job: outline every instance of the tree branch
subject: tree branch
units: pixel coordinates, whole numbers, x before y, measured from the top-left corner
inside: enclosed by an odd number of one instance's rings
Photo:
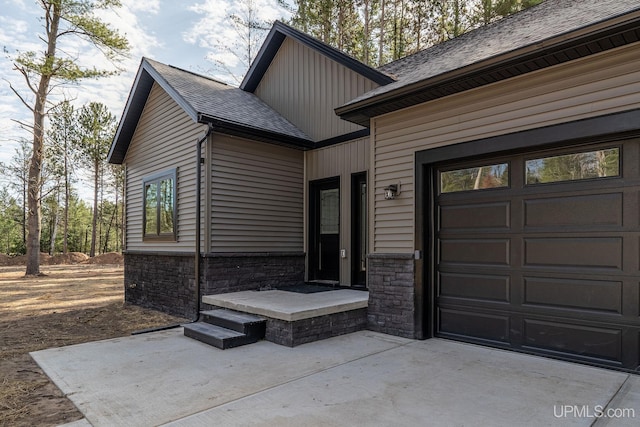
[[[9,120],[13,121],[18,124],[22,127],[28,129],[32,134],[34,129],[33,125],[30,125],[20,121],[16,119],[11,119]]]
[[[11,90],[18,98],[22,103],[24,105],[33,113],[34,111],[33,107],[28,103],[27,102],[17,90],[13,87],[12,83],[5,79],[4,80],[8,82]]]

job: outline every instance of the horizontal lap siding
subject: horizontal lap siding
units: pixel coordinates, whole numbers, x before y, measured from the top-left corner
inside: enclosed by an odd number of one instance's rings
[[[308,180],[315,180],[350,174],[367,170],[369,166],[369,137],[306,152],[307,160],[307,176]]]
[[[351,284],[350,264],[351,259],[351,175],[356,173],[369,171],[370,149],[369,138],[363,138],[344,143],[306,152],[307,176],[307,181],[336,177],[340,177],[340,218],[341,222],[340,229],[340,247],[347,249],[348,258],[341,258],[341,271],[340,284]],[[305,205],[308,210],[308,196]],[[308,241],[304,245],[307,251]]]
[[[126,155],[127,191],[126,207],[127,211],[126,236],[126,250],[173,251],[192,252],[195,244],[194,236],[195,230],[195,141],[203,135],[204,127],[195,123],[170,97],[167,93],[155,84],[152,89]],[[146,242],[142,241],[143,221],[143,179],[161,172],[177,168],[177,210],[178,242]]]
[[[362,129],[362,127],[340,119],[334,112],[335,108],[378,86],[373,82],[346,67],[314,50],[294,40],[286,38],[254,93],[314,140],[323,140]]]
[[[211,243],[213,252],[303,252],[303,151],[221,135],[214,134],[212,141],[212,214]]]
[[[640,108],[640,70],[638,66],[640,43],[533,73],[378,117],[373,120],[372,129],[375,139],[375,147],[372,155],[375,166],[374,187],[374,210],[373,251],[380,253],[411,253],[414,249],[414,159],[416,151],[459,143],[633,109]],[[401,195],[395,200],[384,200],[384,187],[401,182]]]

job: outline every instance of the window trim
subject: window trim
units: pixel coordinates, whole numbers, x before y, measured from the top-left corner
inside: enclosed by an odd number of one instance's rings
[[[457,165],[457,167],[445,166],[437,170],[437,190],[438,195],[450,195],[464,193],[473,193],[489,191],[498,191],[512,188],[512,166],[510,161],[505,158],[503,162],[501,157],[499,160],[498,158],[499,163],[490,163],[475,161],[469,164]],[[507,169],[507,177],[508,181],[507,185],[502,186],[481,188],[450,191],[443,191],[442,184],[442,173],[459,171],[478,168],[506,165]]]
[[[143,214],[142,223],[142,233],[143,241],[177,241],[177,167],[166,171],[143,178],[142,187],[142,210]],[[160,192],[160,183],[167,178],[172,179],[173,209],[173,231],[170,233],[160,233],[160,222],[159,217],[161,204],[157,202],[156,209],[156,218],[157,234],[147,234],[147,230],[146,221],[147,223],[146,190],[147,186],[155,183],[157,187],[157,191]]]

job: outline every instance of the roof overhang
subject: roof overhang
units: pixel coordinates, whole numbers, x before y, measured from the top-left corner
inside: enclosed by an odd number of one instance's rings
[[[235,136],[282,146],[304,150],[310,149],[315,147],[314,142],[309,140],[267,131],[259,128],[253,128],[240,124],[227,121],[223,121],[216,118],[205,115],[199,115],[198,122],[205,124],[211,124],[214,132],[228,135]]]
[[[335,109],[336,114],[344,119],[363,126],[370,126],[370,118],[433,100],[490,84],[577,59],[636,42],[640,41],[640,10],[634,12],[608,20],[500,55],[424,80],[360,100],[356,100]]]

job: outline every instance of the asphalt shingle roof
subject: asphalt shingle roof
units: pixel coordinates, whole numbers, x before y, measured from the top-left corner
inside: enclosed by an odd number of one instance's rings
[[[193,113],[217,120],[259,130],[275,133],[305,140],[311,140],[306,134],[253,94],[218,81],[149,59],[145,59],[191,108]]]
[[[445,42],[383,66],[378,69],[397,78],[396,82],[377,88],[347,103],[344,107],[423,81],[463,68],[506,53],[541,43],[545,41],[615,17],[633,11],[640,10],[640,0],[547,0],[541,4],[512,15],[494,23],[477,29]]]

